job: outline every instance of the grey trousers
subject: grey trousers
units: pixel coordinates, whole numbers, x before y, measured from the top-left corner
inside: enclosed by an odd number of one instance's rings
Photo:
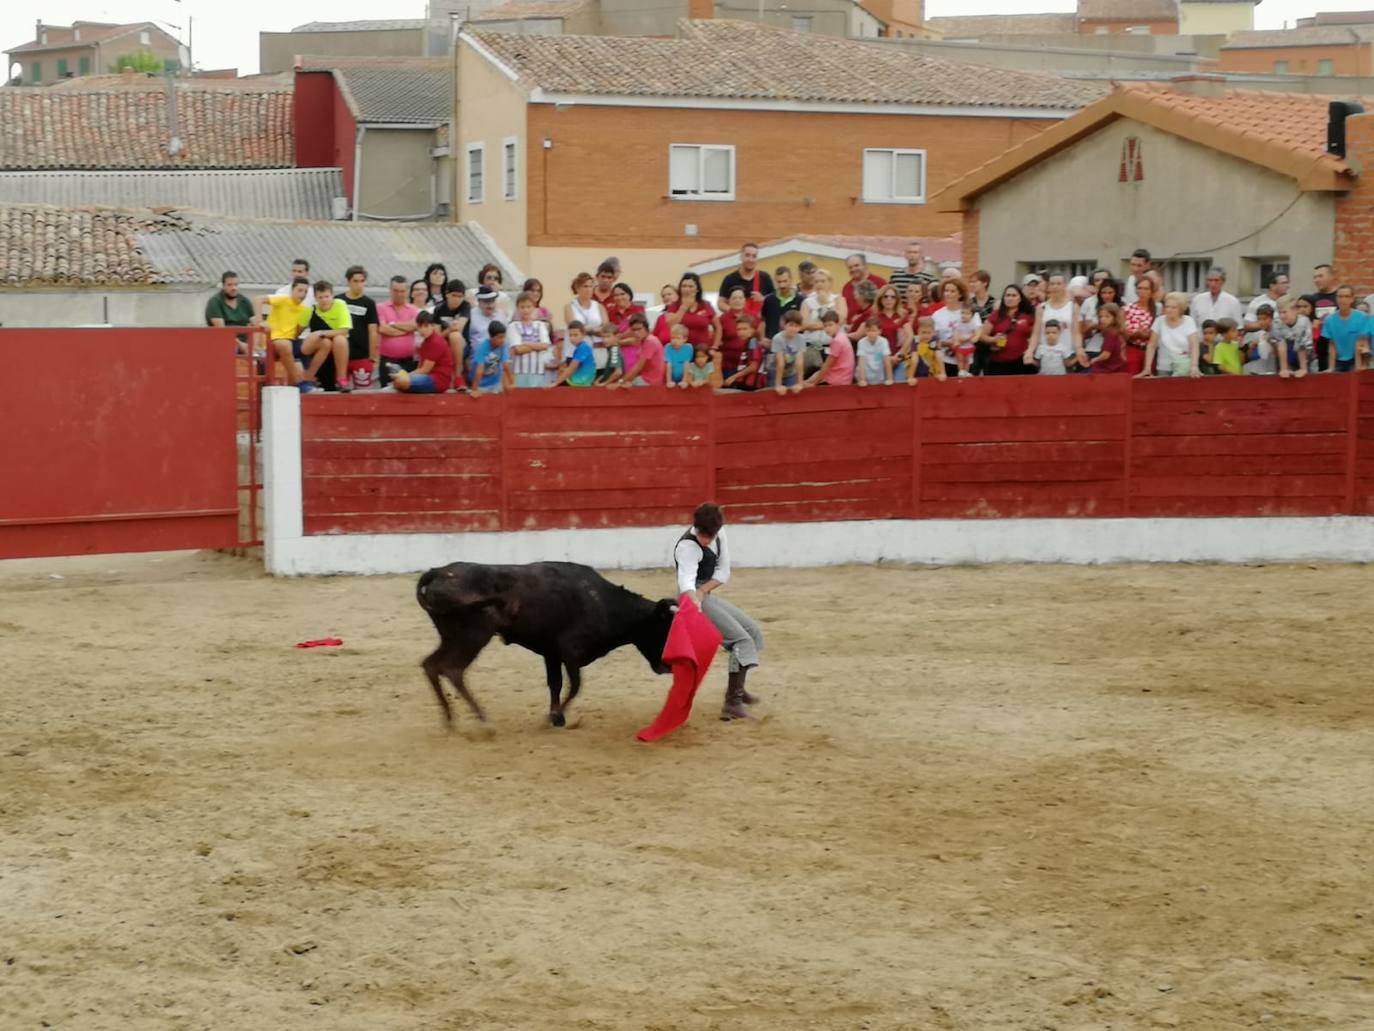
[[[759,653],[764,645],[762,632],[756,622],[742,610],[712,593],[707,596],[703,604],[703,612],[721,633],[723,638],[722,646],[729,654],[729,671],[733,673],[759,665]]]

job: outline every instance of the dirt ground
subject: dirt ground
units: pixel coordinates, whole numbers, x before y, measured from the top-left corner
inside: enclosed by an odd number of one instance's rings
[[[1351,566],[740,570],[728,594],[763,620],[769,642],[752,688],[767,696],[759,723],[727,726],[714,719],[725,667],[714,668],[689,725],[653,747],[634,741],[668,688],[628,649],[591,668],[570,730],[546,728],[542,664],[533,654],[492,645],[470,679],[494,721],[486,735],[467,717],[447,736],[417,664],[435,639],[406,577],[271,581],[249,560],[204,553],[0,564],[0,1028],[247,1029],[892,1029],[1374,1029],[1374,803],[1374,703],[1370,691],[1374,569]],[[670,589],[667,573],[613,576],[655,597]],[[295,640],[340,635],[338,650],[293,650]]]

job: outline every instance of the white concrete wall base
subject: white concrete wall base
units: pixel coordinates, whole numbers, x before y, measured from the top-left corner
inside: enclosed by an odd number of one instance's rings
[[[895,520],[729,526],[735,564],[745,568],[890,563],[937,565],[1025,562],[1085,564],[1192,561],[1234,563],[1320,560],[1374,562],[1374,517],[1154,519]],[[299,517],[284,520],[295,534],[280,536],[270,530],[274,506],[268,494],[269,531],[265,553],[268,572],[277,575],[378,574],[412,573],[458,560],[492,563],[520,563],[545,560],[577,561],[600,569],[665,568],[681,527],[427,534],[301,535]]]

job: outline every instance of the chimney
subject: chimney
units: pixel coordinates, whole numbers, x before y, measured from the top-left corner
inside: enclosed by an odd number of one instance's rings
[[[715,17],[715,0],[689,0],[688,9],[688,18],[695,20],[709,20]]]
[[[1347,154],[1346,123],[1347,117],[1364,113],[1363,105],[1355,101],[1331,101],[1328,107],[1328,118],[1326,150],[1329,155],[1344,159]]]
[[[1357,287],[1357,295],[1361,295],[1374,285],[1374,114],[1363,114],[1358,104],[1347,101],[1331,103],[1329,136],[1335,127],[1339,109],[1339,139],[1328,141],[1328,152],[1334,155],[1333,142],[1339,145],[1352,172],[1348,190],[1335,195],[1335,221],[1332,254],[1340,279]]]

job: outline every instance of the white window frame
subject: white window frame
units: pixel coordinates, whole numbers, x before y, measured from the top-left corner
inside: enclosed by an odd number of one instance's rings
[[[464,173],[465,189],[464,194],[468,204],[480,204],[485,202],[486,183],[487,179],[485,167],[485,143],[469,143],[464,150]],[[479,190],[475,197],[473,191],[472,158],[473,153],[479,154]]]
[[[513,136],[502,140],[502,187],[503,199],[509,201],[518,199],[519,193],[519,159],[518,138]]]
[[[926,203],[927,171],[927,153],[925,149],[903,148],[864,148],[861,169],[860,194],[864,192],[864,182],[869,153],[890,154],[893,159],[893,171],[895,180],[896,160],[897,155],[917,155],[920,160],[920,174],[919,193],[914,196],[899,196],[894,192],[891,198],[873,198],[862,196],[863,204],[888,204],[917,205]]]
[[[147,30],[142,30],[139,34],[139,44],[145,46],[151,45],[151,33]]]
[[[736,149],[734,145],[714,144],[696,144],[676,143],[669,146],[669,175],[668,198],[677,201],[734,201],[736,197]],[[672,152],[677,149],[692,149],[697,151],[698,183],[703,183],[705,179],[705,155],[711,151],[728,151],[730,172],[728,193],[675,193],[673,189],[672,176]]]

